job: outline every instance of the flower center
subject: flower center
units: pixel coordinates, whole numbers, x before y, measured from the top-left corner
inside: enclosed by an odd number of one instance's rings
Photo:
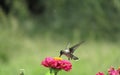
[[[55,60],[62,60],[62,58],[58,57],[54,57]]]
[[[120,66],[118,69],[119,73],[120,71]]]

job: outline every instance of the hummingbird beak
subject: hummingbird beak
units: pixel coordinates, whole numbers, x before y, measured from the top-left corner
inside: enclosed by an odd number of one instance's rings
[[[61,57],[63,55],[61,54],[58,56]]]
[[[59,57],[61,57],[63,53],[63,51],[61,49]]]

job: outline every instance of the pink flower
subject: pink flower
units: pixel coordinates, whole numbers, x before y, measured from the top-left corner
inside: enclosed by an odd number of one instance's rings
[[[110,67],[109,71],[108,69],[108,74],[111,75],[119,75],[119,71],[114,69],[114,67]]]
[[[48,57],[44,59],[41,64],[46,67],[55,69],[62,70],[62,69],[66,71],[70,71],[72,69],[72,65],[69,61],[63,60],[61,60],[63,59],[58,57],[54,58]]]
[[[72,70],[72,65],[69,61],[63,60],[63,63],[62,68],[66,71],[70,71],[71,68]]]
[[[45,61],[44,59],[41,64],[45,66],[46,67],[51,67],[52,65],[51,64],[53,63],[53,59],[49,57],[47,57],[46,59],[45,57]]]
[[[99,72],[95,75],[104,75],[104,73],[103,72]]]
[[[117,70],[119,74],[120,75],[120,66]]]
[[[113,68],[115,67],[110,67],[108,70],[108,74],[106,75],[120,75],[120,67],[117,69]],[[100,72],[99,72],[95,75],[104,75],[104,73]]]

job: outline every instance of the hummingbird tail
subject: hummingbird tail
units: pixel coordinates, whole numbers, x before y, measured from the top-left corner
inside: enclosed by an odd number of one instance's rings
[[[79,60],[79,58],[73,55],[72,59],[77,60]]]

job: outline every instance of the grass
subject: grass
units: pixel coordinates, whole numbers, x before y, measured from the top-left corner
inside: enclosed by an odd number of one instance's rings
[[[68,41],[68,39],[64,39],[64,36],[60,36],[59,33],[58,31],[58,34],[59,36],[52,36],[50,32],[46,32],[46,34],[44,34],[45,33],[43,29],[44,37],[40,37],[43,35],[31,37],[26,35],[27,31],[30,35],[31,33],[32,28],[34,29],[35,24],[33,19],[29,19],[26,21],[25,19],[25,24],[20,22],[17,18],[17,17],[10,15],[12,17],[6,17],[3,12],[2,13],[0,9],[0,75],[19,75],[19,70],[21,69],[25,69],[25,75],[45,75],[45,74],[48,70],[48,69],[40,65],[41,61],[46,57],[48,56],[55,57],[59,55],[59,51],[62,49],[64,49]],[[71,61],[71,62],[73,65],[73,69],[69,72],[62,71],[57,75],[95,75],[98,71],[102,71],[104,72],[111,66],[115,66],[116,68],[120,66],[120,40],[118,43],[114,43],[104,40],[97,42],[93,40],[94,35],[92,35],[91,34],[90,40],[84,40],[87,41],[76,50],[75,55],[79,57],[81,59],[78,61]],[[77,30],[75,30],[73,36],[71,37],[75,37],[71,43],[72,45],[77,43],[80,35],[78,35],[80,30],[78,26]],[[87,35],[88,34],[85,34],[90,31],[89,29],[87,30],[89,31],[85,32],[84,25],[85,25],[87,26],[85,28],[89,28],[86,20],[82,20],[85,21],[85,24],[83,23],[83,28],[82,28],[84,31],[80,33]],[[60,22],[58,17],[58,22],[55,21],[55,25],[58,24],[58,26],[62,25],[64,27],[64,22],[63,24],[61,20]],[[64,29],[64,33],[62,30],[59,31],[62,32],[65,36],[67,33],[71,34],[71,32],[66,32],[65,30],[67,29]],[[20,27],[22,27],[23,25],[24,30],[21,30]],[[101,32],[103,30],[99,31],[102,33],[99,34],[102,34],[106,31]],[[65,59],[68,59],[64,56],[61,56]],[[81,24],[81,22],[78,22],[78,25]],[[65,26],[66,28],[70,28],[66,26]],[[46,28],[45,26],[45,28],[49,30],[49,28]],[[70,38],[71,36],[72,35],[68,36]],[[65,23],[67,23],[66,21],[65,19]],[[50,24],[46,23],[44,24],[48,24],[48,25]],[[57,32],[53,30],[53,32]],[[94,33],[94,29],[92,32]],[[96,31],[98,35],[99,35],[97,31]],[[107,28],[109,29],[108,25]],[[113,36],[113,33],[112,35],[109,36]],[[42,20],[44,20],[43,17]],[[50,26],[52,24],[51,22]],[[73,25],[71,24],[70,24],[71,26]],[[69,40],[70,42],[72,41],[70,40]],[[105,30],[104,26],[103,27]],[[56,29],[57,31],[57,26]]]
[[[45,74],[48,70],[48,69],[40,65],[41,61],[46,57],[48,56],[55,57],[59,55],[59,50],[64,49],[65,45],[66,45],[65,41],[59,43],[52,40],[47,37],[48,38],[42,38],[38,37],[34,38],[30,38],[24,35],[17,34],[13,35],[10,34],[12,33],[5,31],[7,30],[1,30],[4,32],[0,32],[1,33],[0,40],[0,52],[4,53],[8,58],[8,62],[5,62],[1,61],[0,64],[0,75],[18,75],[19,73],[19,69],[25,69],[25,75],[45,75]],[[88,40],[76,50],[75,55],[79,57],[81,59],[78,61],[71,61],[73,65],[73,69],[69,72],[62,71],[57,75],[95,75],[98,71],[102,71],[104,72],[111,66],[115,66],[116,68],[120,66],[120,58],[119,60],[120,55],[119,50],[120,48],[119,43],[115,43],[103,41],[99,42],[91,41]],[[75,41],[71,43],[73,44],[72,45],[78,42]],[[65,56],[61,56],[65,59],[67,58]]]
[[[19,73],[19,69],[25,69],[25,75],[45,75],[45,74],[48,70],[48,69],[40,65],[41,61],[46,57],[49,56],[54,57],[59,56],[59,52],[60,50],[65,48],[66,45],[68,40],[66,39],[62,39],[64,38],[63,35],[61,40],[61,37],[56,38],[54,35],[54,37],[49,34],[43,37],[39,36],[31,37],[23,33],[25,32],[19,29],[21,28],[17,27],[13,27],[18,25],[20,24],[16,21],[18,20],[11,19],[10,24],[10,25],[14,26],[10,28],[4,28],[4,27],[6,25],[9,25],[9,21],[7,24],[5,24],[6,22],[7,20],[3,21],[5,20],[2,21],[3,23],[0,22],[0,25],[3,26],[3,28],[1,26],[0,29],[0,75],[18,75]],[[78,61],[71,61],[71,62],[73,65],[73,69],[69,72],[62,71],[57,75],[95,75],[98,71],[102,71],[104,72],[111,66],[115,66],[116,68],[120,66],[120,58],[119,60],[120,54],[120,50],[119,52],[120,47],[120,43],[115,43],[109,42],[105,40],[102,40],[98,42],[95,41],[90,39],[91,40],[84,40],[87,41],[76,50],[75,55],[79,57],[81,59]],[[72,42],[70,41],[72,45],[76,44],[79,41],[78,38],[75,38]],[[64,56],[61,56],[65,59],[68,59]],[[77,37],[77,34],[74,35]]]

